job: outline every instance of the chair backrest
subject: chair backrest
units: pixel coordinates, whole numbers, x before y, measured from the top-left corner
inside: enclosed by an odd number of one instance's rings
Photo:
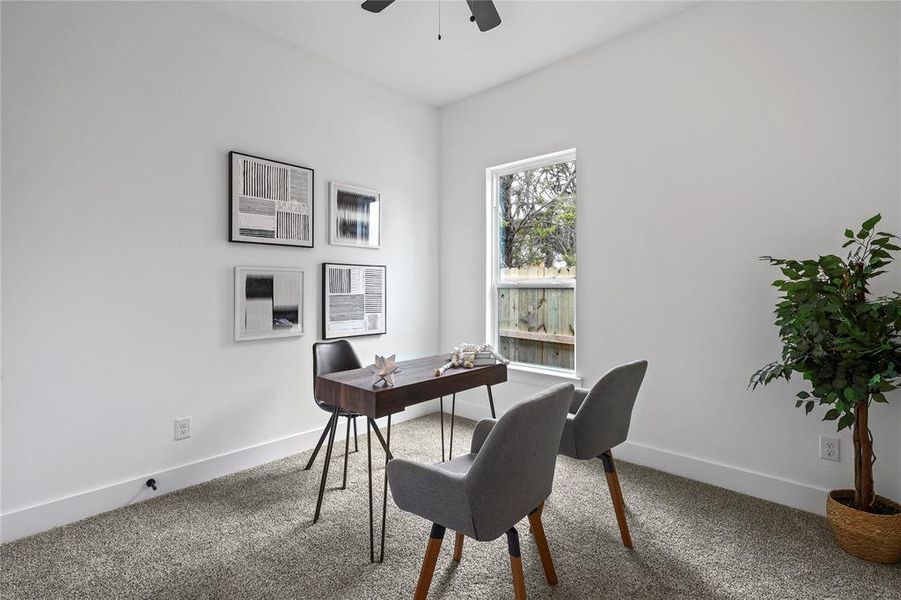
[[[648,366],[647,361],[642,360],[616,367],[603,376],[592,388],[573,418],[575,444],[580,457],[585,458],[597,456],[626,440],[630,426],[633,407]]]
[[[316,393],[316,377],[320,375],[355,369],[363,367],[352,345],[346,340],[342,339],[331,342],[318,342],[313,344],[313,361],[314,395],[317,403],[321,404]]]
[[[467,484],[471,503],[474,529],[479,540],[493,540],[504,533],[543,502],[551,493],[559,443],[574,389],[573,384],[560,384],[533,396],[504,414],[494,426],[478,453],[467,476]]]

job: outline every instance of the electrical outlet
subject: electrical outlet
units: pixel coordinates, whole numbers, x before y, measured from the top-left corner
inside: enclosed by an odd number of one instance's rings
[[[190,417],[185,417],[187,418],[176,419],[175,422],[174,440],[179,440],[186,439],[191,437],[191,421]]]
[[[840,439],[821,435],[819,439],[820,443],[820,450],[819,455],[821,459],[839,462],[840,460]]]

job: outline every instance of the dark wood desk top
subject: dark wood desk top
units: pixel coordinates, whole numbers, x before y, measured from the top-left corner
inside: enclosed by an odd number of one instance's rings
[[[319,376],[315,382],[317,398],[322,402],[373,418],[377,418],[403,411],[408,406],[477,387],[501,383],[507,381],[507,366],[502,364],[466,369],[450,369],[437,378],[434,371],[451,360],[449,354],[433,356],[398,362],[401,371],[395,374],[395,386],[373,386],[374,375],[367,367]]]

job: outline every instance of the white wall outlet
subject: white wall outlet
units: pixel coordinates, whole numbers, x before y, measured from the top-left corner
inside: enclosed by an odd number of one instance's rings
[[[174,437],[175,441],[190,438],[191,436],[191,421],[190,417],[185,417],[187,418],[176,419],[174,423],[175,424]]]
[[[819,447],[820,448],[819,455],[821,459],[839,462],[840,460],[840,439],[821,435],[819,439],[820,442]]]

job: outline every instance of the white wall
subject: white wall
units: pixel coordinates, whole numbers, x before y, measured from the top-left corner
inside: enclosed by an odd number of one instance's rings
[[[328,416],[312,404],[311,345],[320,335],[320,266],[323,261],[380,263],[388,266],[388,334],[353,341],[364,361],[377,352],[400,352],[406,358],[438,351],[438,110],[407,98],[200,5],[2,3],[2,221],[3,323],[2,507],[4,540],[147,496],[142,480],[161,471],[161,492],[312,445]],[[227,243],[227,152],[232,149],[302,164],[315,168],[315,250]],[[233,343],[233,266],[299,266],[306,269],[305,315],[308,331],[301,339]],[[383,248],[377,251],[330,246],[327,242],[327,183],[330,179],[378,188],[384,199]],[[173,418],[192,416],[193,438],[173,442]]]
[[[853,484],[850,437],[844,434],[841,464],[818,460],[818,434],[832,434],[834,427],[793,408],[799,383],[772,386],[753,394],[745,389],[751,372],[778,356],[779,345],[771,314],[777,296],[769,284],[777,275],[755,258],[761,255],[808,256],[840,250],[843,230],[880,211],[889,230],[901,231],[899,197],[899,19],[897,3],[709,3],[441,111],[441,345],[484,338],[484,230],[485,168],[574,146],[578,153],[578,369],[589,386],[611,366],[642,357],[651,363],[637,406],[630,441],[619,456],[811,510],[823,510],[824,490]],[[878,491],[901,500],[901,440],[898,435],[901,396],[892,407],[877,406],[873,429],[876,441]],[[497,389],[498,405],[508,407],[535,386],[509,383]],[[484,417],[484,399],[469,393],[463,411]],[[897,269],[881,291],[901,288]]]

